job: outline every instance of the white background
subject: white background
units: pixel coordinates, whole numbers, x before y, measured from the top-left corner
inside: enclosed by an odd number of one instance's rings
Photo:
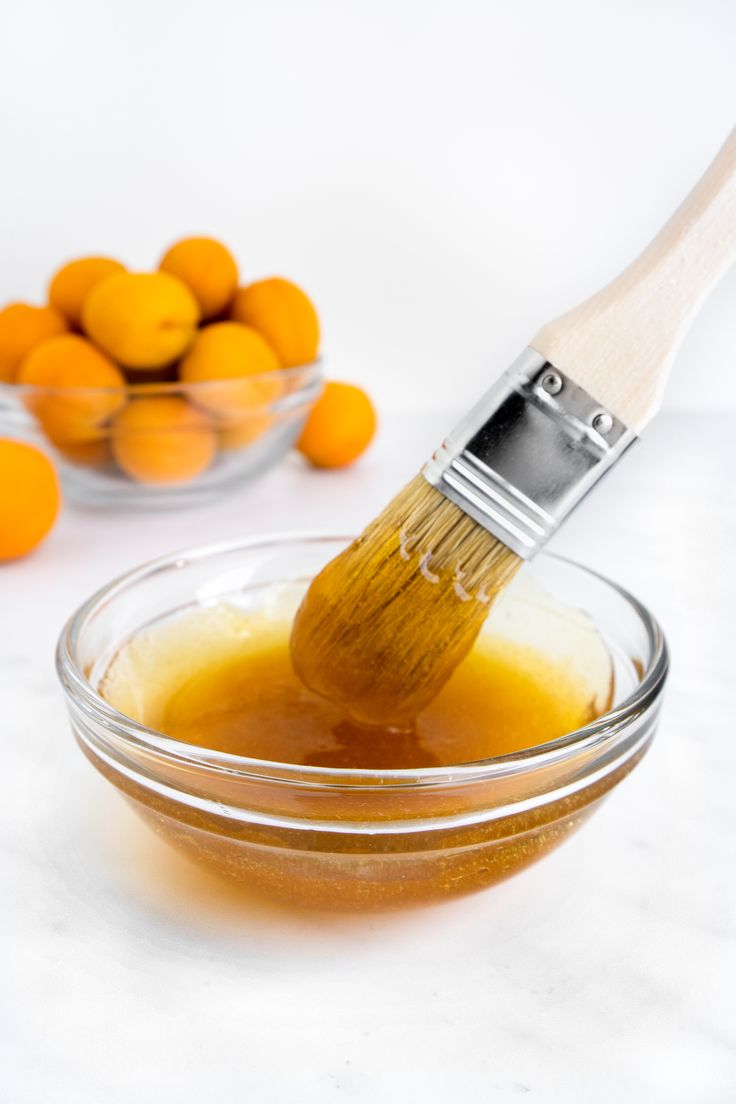
[[[312,292],[324,318],[324,348],[332,374],[368,385],[384,409],[462,409],[517,353],[541,324],[598,288],[638,251],[682,198],[736,120],[736,5],[725,0],[507,1],[374,0],[370,3],[210,0],[26,1],[4,5],[0,69],[2,178],[0,299],[39,298],[54,267],[74,254],[105,251],[136,267],[151,266],[171,239],[194,231],[217,234],[236,249],[246,280],[274,273],[289,275]],[[682,351],[667,400],[673,408],[733,408],[736,273],[713,296]]]
[[[393,917],[310,918],[233,900],[147,834],[74,746],[53,669],[53,645],[64,618],[98,586],[138,562],[193,543],[290,528],[358,529],[433,447],[446,422],[510,361],[539,325],[598,287],[630,259],[680,200],[736,120],[736,3],[616,2],[291,3],[4,0],[0,32],[0,298],[41,298],[47,273],[73,254],[105,250],[136,266],[152,265],[167,242],[185,233],[210,231],[236,246],[246,279],[279,272],[304,283],[321,307],[330,370],[368,385],[385,413],[384,432],[359,465],[340,473],[312,473],[294,455],[258,483],[199,509],[141,516],[65,508],[58,526],[37,553],[0,571],[0,692],[4,780],[0,818],[0,1063],[3,1104],[179,1104],[299,1102],[533,1104],[733,1104],[736,1080],[733,671],[736,391],[733,383],[736,277],[723,281],[684,347],[667,401],[676,408],[708,406],[710,415],[669,413],[562,531],[554,545],[631,587],[661,618],[672,647],[673,665],[661,730],[644,762],[576,837],[523,875],[475,897]]]

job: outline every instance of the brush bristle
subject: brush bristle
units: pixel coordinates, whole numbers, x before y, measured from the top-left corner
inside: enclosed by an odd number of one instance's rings
[[[493,600],[517,571],[522,562],[509,548],[476,523],[419,475],[412,480],[352,545],[325,567],[312,583],[296,616],[290,645],[295,669],[307,686],[326,697],[344,704],[354,717],[366,723],[404,725],[411,722],[441,688],[473,644]]]

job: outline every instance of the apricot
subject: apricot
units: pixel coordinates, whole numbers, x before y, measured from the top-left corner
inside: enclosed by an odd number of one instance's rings
[[[66,461],[76,466],[95,468],[100,468],[109,464],[112,458],[112,452],[109,440],[103,437],[91,440],[69,443],[51,439],[54,447]]]
[[[0,382],[14,382],[19,365],[28,352],[39,342],[64,332],[68,329],[65,319],[54,307],[38,307],[23,303],[12,303],[0,311]]]
[[[289,368],[311,363],[317,356],[320,337],[319,319],[315,309],[307,295],[295,284],[283,278],[274,277],[256,282],[237,291],[233,300],[230,313],[232,319],[253,327],[268,341],[278,357],[282,367]]]
[[[83,326],[88,335],[119,364],[132,368],[157,368],[178,358],[191,344],[199,318],[199,307],[190,289],[178,278],[167,273],[133,273],[121,272],[106,277],[97,283],[85,300],[83,310]]]
[[[183,398],[173,396],[135,399],[116,418],[113,429],[112,448],[114,457],[121,469],[131,478],[141,483],[174,484],[191,480],[209,467],[216,453],[217,438],[207,415]]]
[[[375,410],[369,397],[361,388],[347,383],[331,381],[325,385],[324,391],[311,410],[297,443],[297,448],[315,467],[332,468],[347,466],[365,451],[374,436],[377,422]]]
[[[191,397],[202,407],[235,422],[247,420],[250,414],[263,414],[264,410],[282,391],[278,359],[268,344],[254,329],[236,322],[221,322],[212,324],[201,329],[179,367],[180,381],[189,384],[208,384],[195,389]]]
[[[247,447],[252,444],[258,439],[269,429],[273,422],[273,416],[267,413],[254,412],[250,414],[244,414],[240,417],[236,417],[223,423],[219,431],[219,445],[222,450],[231,451]]]
[[[17,383],[30,386],[24,402],[37,418],[48,437],[57,445],[78,443],[98,439],[102,434],[101,426],[125,403],[125,380],[119,369],[84,337],[67,333],[49,339],[36,346],[24,359],[17,373]]]
[[[176,242],[164,255],[159,265],[160,270],[178,277],[190,288],[198,303],[203,319],[208,319],[223,312],[234,295],[237,285],[238,271],[235,259],[225,246],[215,239],[204,237],[193,237]]]
[[[33,446],[16,440],[0,439],[0,561],[8,561],[25,555],[41,542],[53,526],[60,508],[61,494],[58,478],[53,464],[45,454]]]
[[[74,260],[61,267],[54,275],[49,285],[48,294],[50,304],[66,318],[73,328],[82,329],[82,310],[86,298],[93,288],[104,278],[116,272],[124,272],[125,268],[121,263],[113,259],[101,256],[92,256]]]

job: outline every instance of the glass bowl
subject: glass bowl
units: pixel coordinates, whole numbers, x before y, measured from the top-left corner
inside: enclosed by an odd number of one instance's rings
[[[232,489],[274,465],[291,448],[323,386],[320,362],[231,380],[193,383],[169,382],[137,383],[121,388],[58,388],[0,383],[0,434],[32,439],[41,436],[57,464],[67,498],[80,503],[106,507],[184,506]]]
[[[481,889],[519,871],[564,841],[641,759],[654,736],[669,662],[663,634],[651,614],[623,588],[572,562],[546,553],[527,566],[498,604],[483,631],[528,642],[561,662],[585,664],[595,642],[606,654],[609,710],[585,727],[527,751],[449,767],[394,770],[327,769],[245,758],[175,741],[120,714],[96,690],[119,648],[144,628],[184,611],[225,601],[257,611],[294,609],[312,576],[347,544],[348,537],[285,534],[209,546],[165,557],[130,572],[97,593],[71,617],[59,640],[57,663],[75,735],[84,753],[157,833],[196,860],[259,892],[307,907],[361,910],[427,903]]]

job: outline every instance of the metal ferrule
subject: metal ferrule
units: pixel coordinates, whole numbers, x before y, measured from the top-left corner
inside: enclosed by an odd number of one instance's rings
[[[526,350],[453,431],[423,469],[424,477],[451,501],[520,556],[528,560],[541,549],[572,510],[636,439],[637,435],[564,374],[532,349]]]

